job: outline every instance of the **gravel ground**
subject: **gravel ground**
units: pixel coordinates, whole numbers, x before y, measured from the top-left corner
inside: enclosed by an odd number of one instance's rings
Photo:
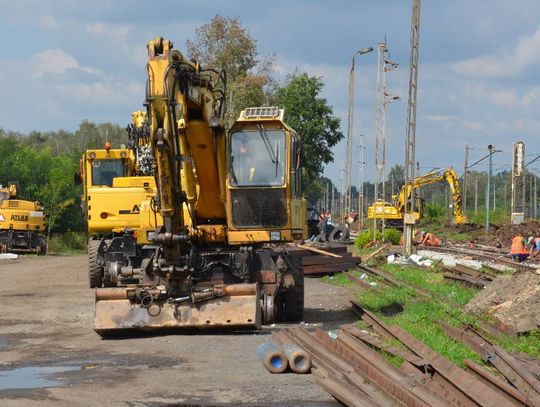
[[[58,257],[40,257],[30,256],[0,264],[2,310],[0,320],[0,406],[122,406],[158,405],[180,403],[194,405],[335,406],[340,405],[316,384],[311,376],[290,374],[273,375],[266,371],[256,356],[257,348],[276,327],[268,327],[258,332],[235,333],[200,332],[154,335],[135,335],[112,340],[103,340],[93,330],[94,292],[87,288],[86,256]],[[319,279],[306,279],[306,300],[305,323],[308,327],[320,326],[324,329],[332,329],[356,319],[348,309],[349,289],[324,283]],[[42,371],[51,372],[46,376],[31,375]]]
[[[426,250],[418,250],[418,254],[425,257],[435,260],[442,260],[443,266],[454,266],[457,264],[463,265],[471,268],[478,269],[482,268],[482,264],[480,261],[462,257],[447,253],[437,252]]]

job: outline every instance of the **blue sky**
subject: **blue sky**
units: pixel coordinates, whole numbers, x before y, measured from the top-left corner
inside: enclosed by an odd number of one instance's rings
[[[342,119],[342,130],[346,133],[348,71],[351,53],[361,47],[374,46],[386,36],[392,57],[401,67],[387,76],[389,90],[403,99],[389,106],[387,113],[387,166],[403,162],[407,95],[411,2],[402,0],[373,1],[275,1],[268,3],[249,1],[155,1],[151,2],[103,1],[1,1],[0,88],[3,94],[0,104],[0,127],[17,131],[76,129],[82,119],[126,125],[133,110],[140,107],[144,96],[146,41],[159,35],[172,39],[178,49],[184,50],[186,38],[193,37],[194,28],[209,21],[215,15],[238,16],[256,40],[261,55],[276,54],[275,73],[278,79],[297,69],[322,77],[326,84],[323,95]],[[478,150],[471,150],[471,160],[484,156],[487,144],[493,144],[504,152],[495,157],[495,169],[509,169],[512,142],[523,140],[530,160],[540,151],[540,8],[535,0],[518,0],[511,2],[479,0],[424,0],[422,4],[417,129],[417,159],[424,170],[452,165],[462,172],[464,147],[467,143]],[[366,181],[373,175],[373,156],[376,53],[357,57],[355,136],[366,134]],[[327,167],[327,175],[337,181],[346,151],[342,142],[335,150],[336,162]],[[354,158],[354,174],[358,173],[358,158]]]

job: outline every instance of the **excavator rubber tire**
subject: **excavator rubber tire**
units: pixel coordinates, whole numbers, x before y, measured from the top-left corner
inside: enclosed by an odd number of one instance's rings
[[[348,239],[349,237],[349,229],[345,226],[337,226],[337,227],[333,229],[329,236],[329,242],[342,242]]]
[[[46,255],[47,251],[47,243],[45,239],[41,237],[39,237],[39,243],[37,246],[37,255]]]
[[[280,319],[287,322],[298,322],[303,320],[304,312],[304,277],[302,259],[300,256],[293,256],[289,255],[288,259],[292,268],[292,273],[295,283],[294,287],[284,292],[282,300],[282,314]]]
[[[98,249],[100,244],[100,240],[89,239],[88,244],[88,260],[89,284],[90,288],[97,288],[102,287],[103,281],[103,275],[104,271],[102,267],[97,264],[97,259]]]

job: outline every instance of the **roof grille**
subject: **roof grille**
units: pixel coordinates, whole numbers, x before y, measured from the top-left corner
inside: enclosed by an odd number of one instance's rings
[[[277,107],[252,107],[246,108],[243,112],[243,117],[248,119],[251,118],[280,118],[280,109]]]

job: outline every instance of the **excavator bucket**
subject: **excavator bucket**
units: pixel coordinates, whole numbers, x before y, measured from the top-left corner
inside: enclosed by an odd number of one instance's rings
[[[241,293],[209,299],[198,303],[187,301],[179,303],[165,302],[154,302],[150,304],[141,305],[127,298],[124,294],[127,290],[120,288],[96,288],[96,301],[94,330],[101,335],[113,334],[126,330],[134,330],[148,331],[184,328],[203,329],[217,328],[252,329],[258,329],[261,325],[261,303],[258,289],[254,283],[254,293]]]

